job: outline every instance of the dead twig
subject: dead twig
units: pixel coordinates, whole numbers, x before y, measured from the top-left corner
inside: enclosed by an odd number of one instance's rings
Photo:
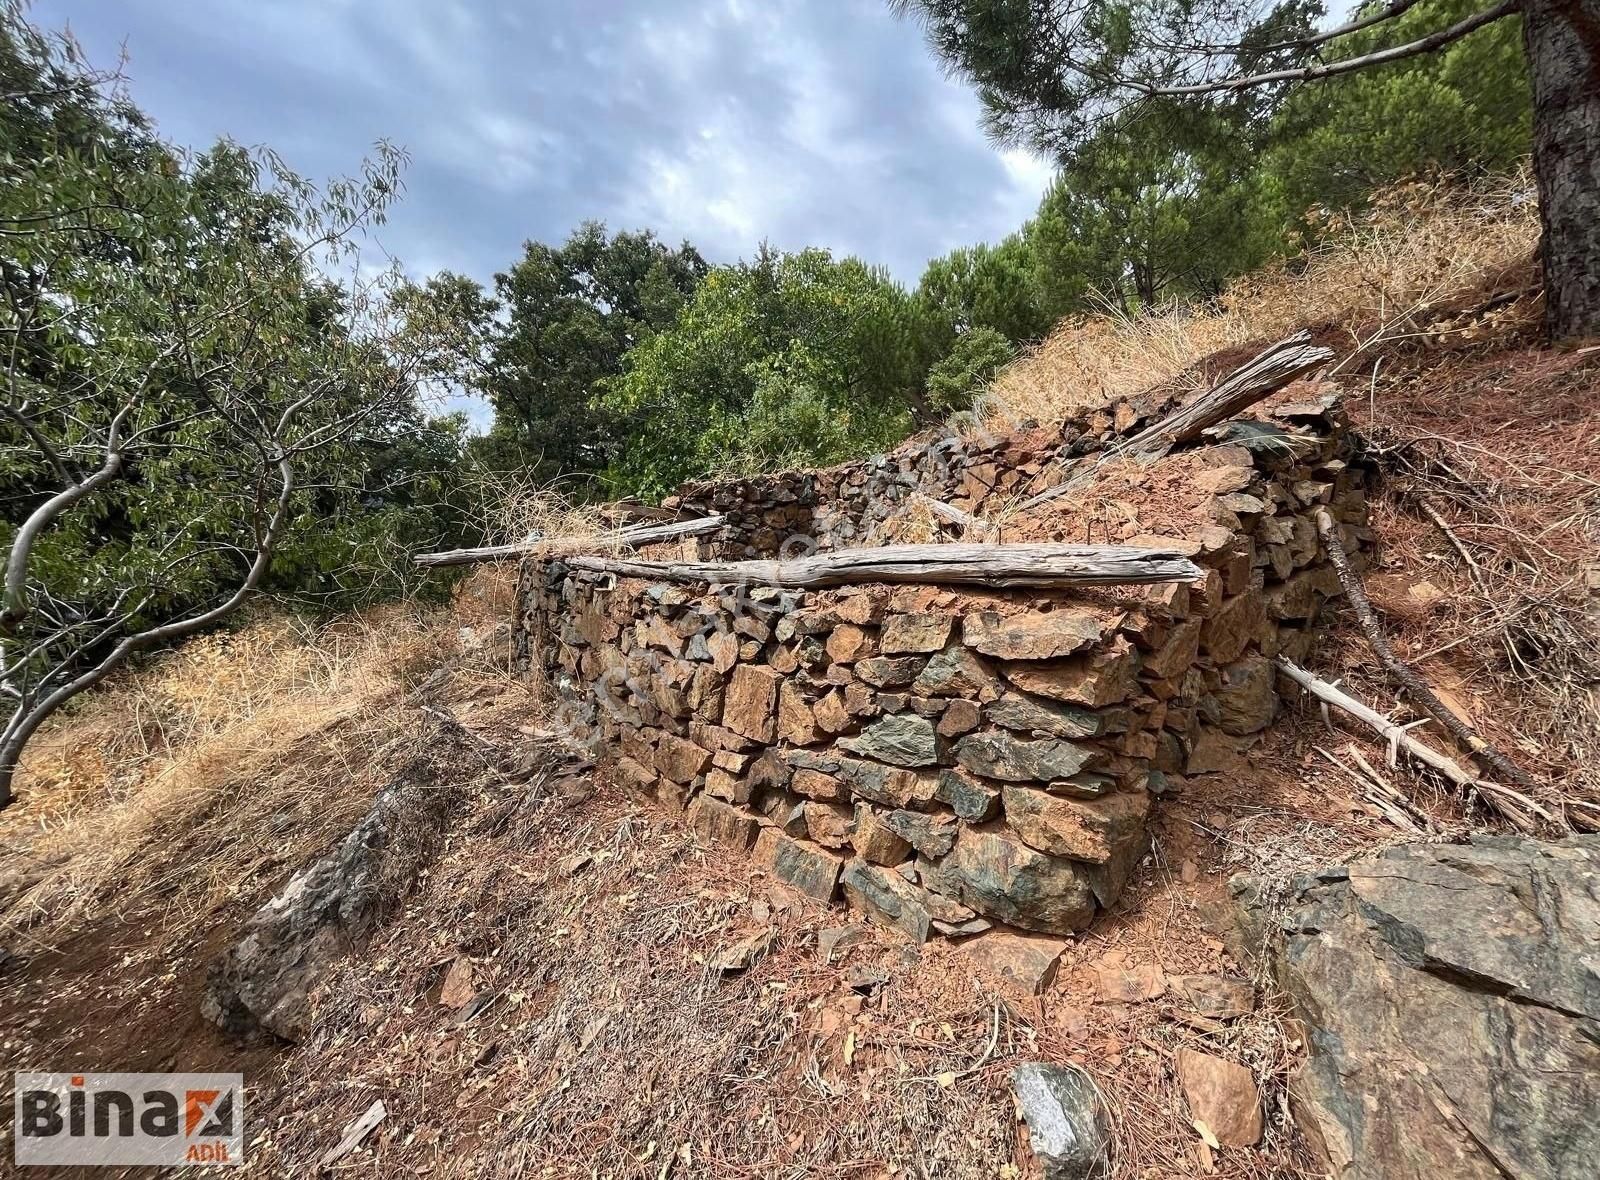
[[[1526,790],[1537,789],[1533,780],[1496,748],[1480,736],[1461,718],[1442,703],[1419,674],[1396,655],[1344,548],[1337,523],[1326,509],[1317,509],[1315,522],[1336,572],[1371,648],[1385,668],[1403,688],[1415,704],[1470,750],[1474,756],[1496,774]]]

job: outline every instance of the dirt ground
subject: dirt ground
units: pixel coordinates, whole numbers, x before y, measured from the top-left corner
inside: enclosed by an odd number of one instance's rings
[[[383,1122],[329,1174],[582,1177],[1020,1177],[1027,1161],[1004,1078],[1022,1060],[1075,1061],[1092,1075],[1116,1113],[1115,1175],[1134,1177],[1315,1175],[1289,1119],[1284,1083],[1304,1047],[1264,978],[1254,1014],[1228,1022],[1195,1021],[1162,983],[1171,974],[1255,971],[1229,956],[1220,933],[1230,875],[1250,871],[1281,890],[1294,874],[1395,841],[1450,838],[1500,821],[1306,704],[1288,711],[1235,773],[1192,779],[1154,811],[1152,849],[1117,910],[1071,941],[1056,979],[1039,997],[982,974],[956,942],[916,949],[875,928],[828,961],[818,935],[859,920],[773,885],[743,857],[699,847],[681,820],[599,778],[556,784],[539,771],[479,786],[402,913],[325,982],[312,1035],[299,1046],[229,1041],[197,1016],[206,969],[227,936],[293,868],[345,830],[424,726],[422,700],[446,707],[489,742],[512,748],[539,733],[539,707],[484,644],[508,609],[502,587],[397,629],[392,619],[336,660],[326,635],[291,651],[297,671],[247,715],[191,722],[259,680],[260,656],[213,674],[204,693],[126,685],[63,722],[0,833],[0,1047],[6,1068],[241,1069],[247,1075],[248,1173],[310,1176],[350,1122],[381,1100]],[[1382,551],[1368,584],[1397,644],[1459,710],[1538,779],[1541,804],[1583,827],[1600,818],[1594,754],[1600,742],[1593,586],[1600,553],[1600,352],[1537,348],[1525,314],[1492,342],[1393,341],[1340,377],[1386,474],[1373,502]],[[1262,1090],[1269,1129],[1258,1149],[1209,1149],[1193,1126],[1171,1065],[1183,1045],[1247,1063]],[[1316,663],[1374,707],[1409,714],[1349,619],[1335,613]],[[770,930],[770,947],[743,970],[718,969],[720,951]],[[149,738],[152,699],[169,735],[164,745]],[[168,678],[192,686],[201,673],[184,665]],[[430,667],[451,670],[421,698]],[[1360,774],[1353,746],[1388,793]]]

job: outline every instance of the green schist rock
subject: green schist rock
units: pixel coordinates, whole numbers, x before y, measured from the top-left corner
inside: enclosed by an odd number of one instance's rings
[[[830,901],[835,892],[842,859],[812,844],[786,836],[774,826],[763,829],[757,839],[752,856],[756,863],[766,866],[777,879],[818,900]]]
[[[851,906],[863,910],[874,922],[903,931],[919,944],[926,941],[933,918],[924,902],[922,890],[907,881],[892,869],[879,869],[859,859],[853,859],[844,866],[840,883]]]
[[[1059,739],[1024,740],[1005,732],[972,734],[961,739],[955,747],[956,758],[963,767],[984,777],[1014,782],[1018,781],[1047,783],[1066,779],[1104,761],[1106,757],[1104,751]]]
[[[920,854],[933,858],[944,856],[952,849],[958,827],[952,818],[900,809],[885,814],[881,818],[884,825],[907,842]]]
[[[840,748],[880,761],[903,767],[917,767],[937,765],[939,743],[933,722],[912,712],[888,715],[868,727],[857,736],[840,740],[837,744]]]
[[[1097,711],[1079,706],[1030,697],[1016,692],[1008,692],[999,699],[985,706],[983,712],[988,721],[1003,728],[1036,736],[1071,739],[1093,737],[1125,731],[1129,723],[1128,710],[1119,708]]]
[[[1100,642],[1104,632],[1104,624],[1094,615],[1083,611],[1062,610],[1050,612],[1031,611],[1008,617],[989,611],[970,614],[963,620],[963,642],[984,654],[1007,660],[1042,660],[1063,657]]]
[[[952,854],[923,868],[922,880],[930,890],[955,898],[987,916],[1017,927],[1051,933],[1067,933],[1087,926],[1095,913],[1095,896],[1082,867],[1072,861],[1043,853],[1028,846],[1000,824],[960,829]]]
[[[955,643],[931,657],[912,686],[912,692],[922,696],[962,696],[984,701],[994,700],[1000,693],[1003,684],[988,664],[961,644]]]
[[[922,672],[927,662],[922,656],[911,655],[907,656],[878,656],[859,661],[853,667],[855,675],[867,684],[880,688],[900,688],[912,684]]]
[[[951,768],[940,772],[935,794],[935,800],[951,807],[959,818],[976,822],[982,822],[994,818],[998,812],[1000,791],[997,787],[978,781],[960,769]]]

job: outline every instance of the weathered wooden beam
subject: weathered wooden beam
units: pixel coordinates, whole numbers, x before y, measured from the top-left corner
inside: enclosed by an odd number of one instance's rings
[[[711,533],[725,525],[726,517],[720,514],[696,519],[656,524],[640,524],[597,535],[590,543],[596,548],[631,547]],[[425,568],[435,568],[517,558],[539,547],[546,540],[542,536],[534,535],[512,544],[419,554],[414,557],[416,564]]]
[[[1200,580],[1205,572],[1176,549],[1058,544],[945,544],[880,546],[836,551],[787,561],[759,560],[724,562],[652,562],[586,555],[561,558],[571,568],[650,580],[715,584],[748,584],[798,588],[812,588],[871,583],[901,583],[978,585],[995,588],[1082,585],[1148,584]]]
[[[1234,416],[1334,357],[1332,350],[1312,344],[1310,332],[1304,331],[1274,344],[1221,380],[1210,390],[1128,438],[1115,441],[1095,456],[1086,469],[1029,499],[1019,507],[1024,510],[1064,496],[1087,481],[1088,474],[1101,463],[1127,456],[1158,456],[1179,445],[1198,439],[1204,431]]]

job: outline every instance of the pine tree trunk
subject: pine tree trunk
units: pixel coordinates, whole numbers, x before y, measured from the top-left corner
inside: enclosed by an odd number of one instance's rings
[[[1553,340],[1600,337],[1600,0],[1523,0],[1524,40],[1531,74],[1534,108],[1534,159],[1543,228],[1543,265],[1546,295],[1546,327]]]

